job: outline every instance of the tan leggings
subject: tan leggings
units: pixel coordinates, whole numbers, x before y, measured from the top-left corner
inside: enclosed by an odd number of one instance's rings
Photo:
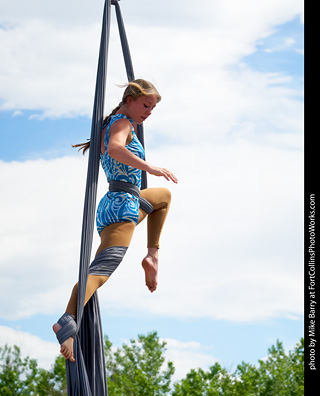
[[[141,191],[141,196],[149,201],[153,206],[155,210],[148,215],[147,229],[148,238],[147,248],[159,248],[159,242],[162,229],[169,210],[171,199],[171,194],[169,190],[165,188],[150,188]],[[129,247],[134,231],[136,225],[132,222],[119,222],[107,226],[100,234],[101,240],[100,245],[96,253],[96,255],[103,250],[109,247],[116,246],[122,246]],[[109,277],[107,276],[93,275],[89,275],[88,278],[85,299],[85,305],[96,290],[104,284]],[[77,306],[78,282],[74,287],[67,307],[65,311],[75,316],[76,316]],[[145,219],[147,215],[143,210],[139,209],[139,217],[138,224]]]

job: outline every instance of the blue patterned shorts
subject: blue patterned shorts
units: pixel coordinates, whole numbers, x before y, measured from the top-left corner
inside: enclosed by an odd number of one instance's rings
[[[101,200],[97,208],[96,221],[97,228],[99,235],[104,228],[109,225],[118,222],[129,221],[133,222],[137,224],[139,216],[139,199],[131,194],[123,192],[112,192],[108,191]]]

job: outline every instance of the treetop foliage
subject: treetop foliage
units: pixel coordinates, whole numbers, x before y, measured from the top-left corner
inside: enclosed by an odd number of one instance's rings
[[[269,348],[267,357],[254,365],[242,361],[233,373],[229,372],[217,362],[206,370],[199,368],[190,370],[183,379],[172,384],[172,379],[175,369],[173,363],[165,359],[166,343],[160,340],[155,331],[145,335],[140,335],[118,348],[114,348],[106,335],[105,340],[105,349],[109,396],[304,396],[304,339],[302,338],[293,351],[285,352],[283,344],[279,341]],[[65,364],[63,356],[57,357],[50,370],[39,368],[36,360],[28,357],[22,359],[19,347],[6,345],[0,348],[0,396],[63,396],[67,395]]]

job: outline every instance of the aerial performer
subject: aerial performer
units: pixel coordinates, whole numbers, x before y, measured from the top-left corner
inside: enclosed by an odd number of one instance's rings
[[[147,188],[140,191],[142,170],[154,176],[162,177],[177,184],[177,177],[170,171],[165,168],[152,165],[145,160],[144,150],[135,132],[137,125],[143,123],[151,114],[153,110],[160,101],[161,97],[154,85],[143,79],[131,80],[127,85],[120,103],[104,120],[101,142],[100,162],[109,183],[109,190],[100,201],[96,214],[96,226],[101,239],[95,258],[90,266],[85,295],[84,305],[86,305],[97,290],[106,282],[122,260],[130,244],[136,226],[147,217],[147,253],[141,262],[145,273],[145,283],[151,294],[157,289],[159,246],[160,236],[170,207],[171,193],[167,188]],[[65,358],[71,362],[75,362],[73,339],[77,327],[76,322],[77,312],[78,282],[73,289],[65,312],[59,320],[53,325],[53,329],[61,345],[60,351]],[[90,142],[74,145],[85,153],[90,147]]]

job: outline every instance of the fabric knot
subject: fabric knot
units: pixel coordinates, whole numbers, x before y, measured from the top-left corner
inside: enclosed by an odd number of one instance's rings
[[[75,320],[73,316],[67,312],[61,316],[57,323],[61,326],[61,328],[56,334],[56,336],[60,344],[61,344],[71,337],[74,337],[77,331],[77,325]]]

